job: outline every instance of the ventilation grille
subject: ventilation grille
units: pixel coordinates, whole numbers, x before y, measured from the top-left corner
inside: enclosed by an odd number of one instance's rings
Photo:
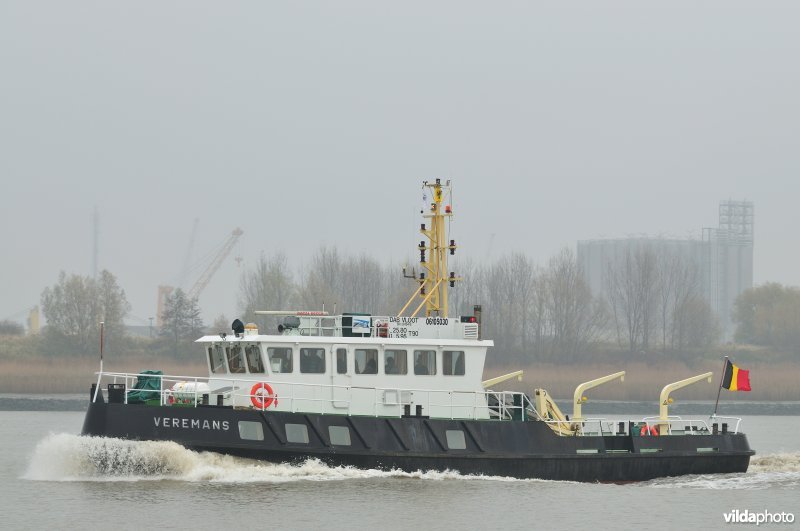
[[[464,323],[464,339],[478,339],[478,325],[474,323]]]

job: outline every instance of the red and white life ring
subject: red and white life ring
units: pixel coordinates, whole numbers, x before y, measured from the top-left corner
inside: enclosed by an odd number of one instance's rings
[[[659,436],[659,431],[656,425],[651,426],[645,423],[641,428],[640,432],[640,436]]]
[[[250,394],[252,404],[259,409],[265,409],[274,404],[277,408],[278,403],[278,399],[270,385],[265,382],[259,382],[252,386]]]

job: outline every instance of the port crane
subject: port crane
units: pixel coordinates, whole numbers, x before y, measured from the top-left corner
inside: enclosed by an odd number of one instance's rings
[[[193,299],[198,297],[209,283],[224,261],[230,253],[243,233],[241,229],[237,227],[232,232],[226,240],[220,250],[215,253],[209,264],[191,287],[186,293],[188,299]],[[174,286],[164,285],[158,286],[157,323],[160,328],[163,324],[162,317],[167,299],[175,289]]]

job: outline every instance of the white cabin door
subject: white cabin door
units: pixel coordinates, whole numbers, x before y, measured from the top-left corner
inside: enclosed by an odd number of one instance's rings
[[[331,366],[330,370],[332,390],[332,403],[334,408],[347,409],[350,407],[351,395],[351,384],[353,368],[352,353],[351,349],[346,345],[339,344],[331,346]]]

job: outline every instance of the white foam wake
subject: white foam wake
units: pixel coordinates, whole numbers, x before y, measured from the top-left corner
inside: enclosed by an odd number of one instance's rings
[[[342,466],[332,467],[312,458],[299,465],[276,464],[206,452],[194,452],[172,442],[160,441],[138,441],[78,436],[70,434],[53,434],[42,440],[35,449],[24,478],[32,480],[59,481],[111,481],[170,480],[234,483],[268,482],[281,483],[301,480],[316,481],[401,477],[435,480],[456,479],[510,481],[521,481],[512,478],[481,476],[467,476],[449,471],[441,472],[433,471],[408,473],[400,471],[365,470]]]
[[[781,453],[772,455],[758,456],[752,458],[750,463],[749,472],[800,472],[800,453]]]
[[[411,473],[400,471],[365,470],[341,466],[329,466],[315,459],[310,459],[300,464],[276,464],[206,452],[195,452],[169,441],[139,441],[79,436],[71,434],[52,434],[40,441],[34,451],[24,478],[32,480],[59,481],[123,481],[172,480],[196,482],[245,483],[265,482],[270,483],[283,483],[295,481],[329,481],[397,477],[436,480],[543,481],[539,480],[520,480],[508,477],[463,475],[456,472],[419,471]],[[800,485],[800,453],[790,453],[753,457],[747,474],[700,475],[658,479],[638,484],[644,486],[664,488],[734,489],[795,488]]]
[[[715,490],[757,490],[770,488],[795,489],[800,485],[800,453],[784,453],[752,457],[747,473],[731,474],[697,475],[658,479],[646,482],[640,485],[659,488],[691,488]]]

